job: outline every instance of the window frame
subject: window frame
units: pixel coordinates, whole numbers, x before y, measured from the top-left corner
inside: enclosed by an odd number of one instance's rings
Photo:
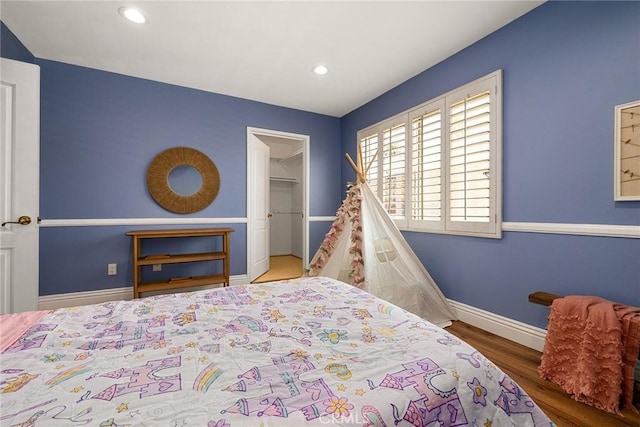
[[[405,186],[404,217],[391,216],[400,230],[502,239],[502,70],[497,70],[491,73],[409,109],[357,132],[357,144],[361,145],[362,140],[377,134],[377,147],[381,148],[383,130],[404,122],[405,128]],[[489,126],[489,220],[485,222],[451,221],[450,213],[450,106],[456,102],[485,91],[489,92],[490,121]],[[413,219],[414,189],[412,155],[414,145],[413,126],[414,120],[438,109],[441,111],[440,134],[440,220]],[[378,185],[372,189],[381,201],[383,188],[380,184],[383,170],[383,156],[381,150],[376,160],[378,169]]]

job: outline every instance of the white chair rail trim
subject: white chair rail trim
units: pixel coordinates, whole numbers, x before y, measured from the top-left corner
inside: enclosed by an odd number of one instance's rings
[[[640,238],[640,226],[628,225],[587,224],[551,223],[508,222],[503,222],[502,226],[503,231],[516,232],[523,232],[553,234],[611,237],[634,238]]]
[[[506,232],[517,232],[572,235],[630,238],[640,238],[640,226],[630,225],[584,224],[556,223],[512,222],[503,222],[502,229]],[[142,225],[187,225],[210,224],[247,224],[247,217],[209,218],[124,218],[102,219],[42,219],[39,227],[69,227],[92,226],[119,226]],[[309,216],[309,222],[331,222],[335,220],[336,216]]]
[[[69,227],[92,226],[118,226],[141,225],[186,225],[209,224],[222,224],[247,223],[247,217],[215,218],[197,218],[189,217],[187,218],[123,218],[101,219],[42,219],[40,222],[40,227]]]
[[[309,219],[310,222],[331,222],[335,221],[336,217],[337,216],[310,216]]]

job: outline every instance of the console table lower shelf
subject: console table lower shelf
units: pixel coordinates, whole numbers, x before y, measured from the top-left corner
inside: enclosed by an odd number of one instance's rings
[[[200,229],[173,229],[151,230],[138,230],[125,233],[132,237],[134,298],[139,298],[142,293],[196,287],[217,284],[224,286],[229,286],[229,275],[230,233],[235,231],[231,228],[204,228]],[[189,264],[198,262],[220,262],[222,266],[222,273],[205,275],[166,278],[162,280],[142,281],[142,269],[155,265],[176,264]],[[221,250],[212,252],[206,251],[195,253],[181,253],[179,245],[185,240],[173,238],[210,238],[214,244],[217,238]],[[176,253],[167,254],[163,253],[144,254],[143,247],[143,242],[153,239],[168,239],[174,242],[170,245],[173,252],[175,246]],[[207,242],[208,250],[214,249],[215,244],[211,245]]]
[[[154,281],[142,282],[138,284],[137,289],[138,293],[158,291],[175,289],[192,287],[216,284],[223,284],[223,287],[228,279],[222,274],[218,274],[214,275],[198,276],[190,277],[174,278],[162,281]]]

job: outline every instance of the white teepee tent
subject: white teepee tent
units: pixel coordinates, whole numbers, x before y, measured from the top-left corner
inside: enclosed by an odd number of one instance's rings
[[[441,327],[445,327],[458,318],[434,281],[406,241],[399,230],[365,180],[366,171],[361,168],[361,156],[359,152],[357,166],[347,153],[347,157],[357,174],[358,182],[349,187],[346,197],[338,211],[336,219],[310,264],[310,276],[327,276],[352,284],[423,318]]]

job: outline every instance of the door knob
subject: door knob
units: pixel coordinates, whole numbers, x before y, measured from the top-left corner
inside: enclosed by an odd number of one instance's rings
[[[18,221],[8,221],[1,224],[2,228],[3,227],[7,224],[14,224],[27,225],[31,223],[32,221],[30,216],[20,216],[18,219]]]
[[[267,218],[271,218],[273,216],[272,213],[268,213],[267,216]]]

